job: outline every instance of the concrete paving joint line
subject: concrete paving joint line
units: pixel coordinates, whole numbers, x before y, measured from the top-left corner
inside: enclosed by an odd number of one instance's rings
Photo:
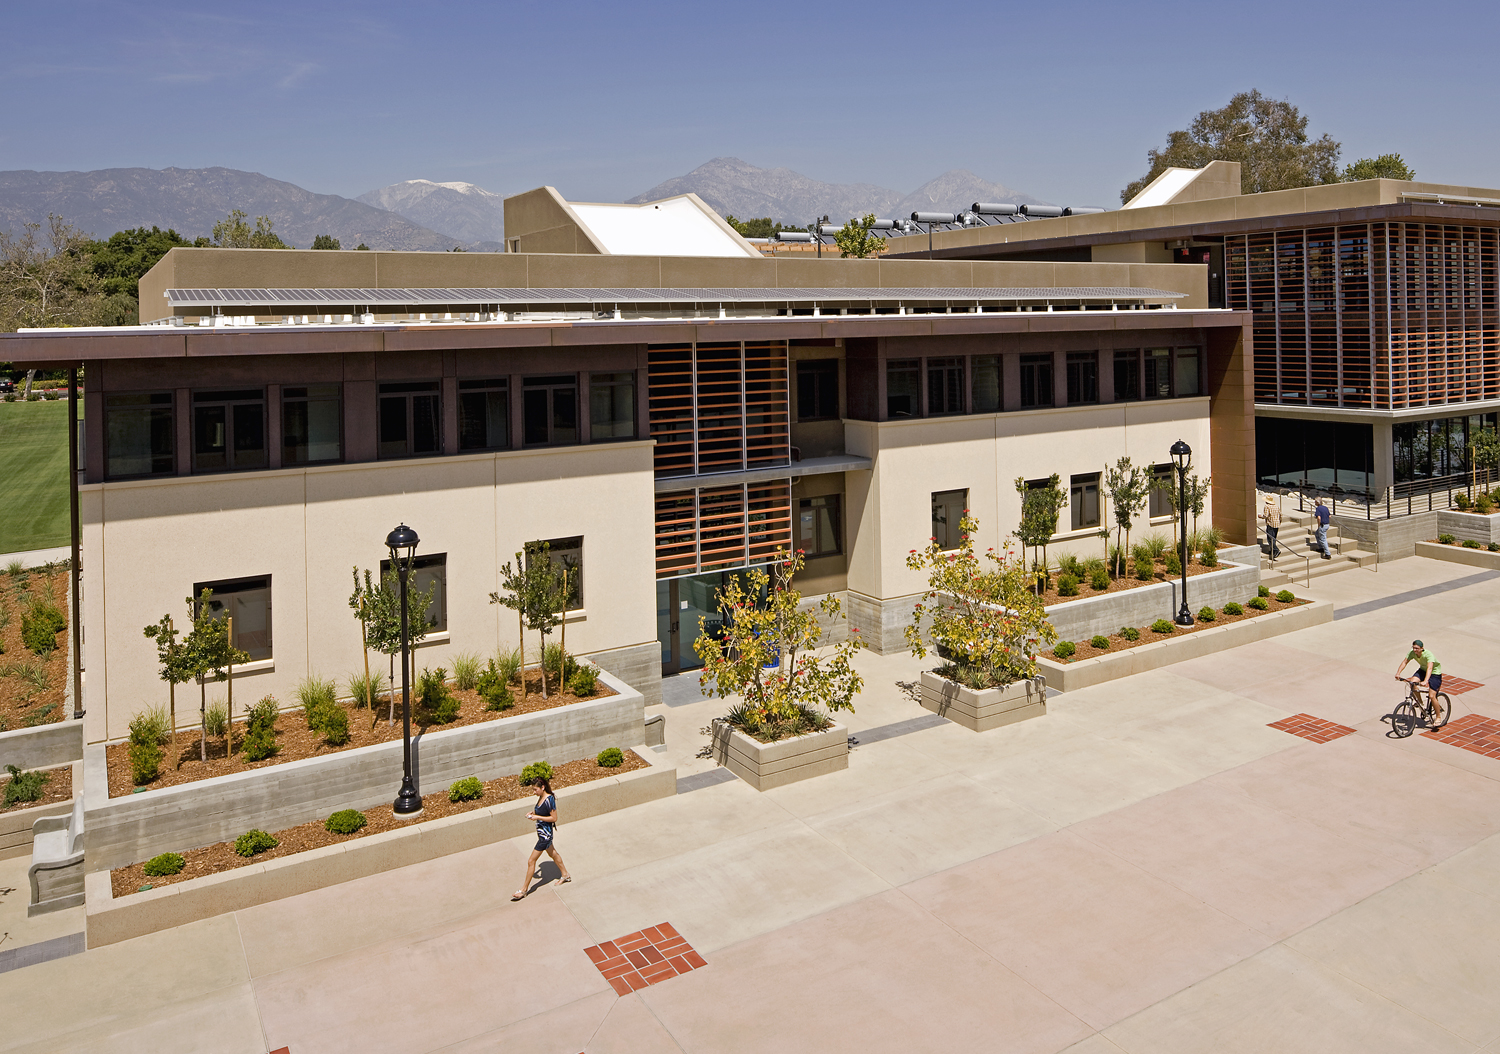
[[[1333,617],[1335,621],[1386,609],[1392,606],[1430,597],[1455,589],[1467,587],[1500,578],[1500,571],[1487,571],[1461,578],[1443,582],[1366,602],[1337,609]]]
[[[75,933],[11,949],[0,951],[0,973],[78,954],[86,950],[85,932]]]

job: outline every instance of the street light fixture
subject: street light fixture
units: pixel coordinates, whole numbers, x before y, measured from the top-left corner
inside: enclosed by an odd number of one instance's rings
[[[1181,606],[1174,620],[1177,626],[1193,626],[1195,621],[1189,609],[1187,597],[1187,569],[1188,559],[1187,534],[1187,509],[1186,486],[1187,471],[1190,463],[1191,449],[1185,442],[1179,439],[1170,449],[1178,476],[1179,490],[1180,544],[1179,553],[1181,576]]]
[[[402,523],[389,534],[386,540],[392,563],[398,573],[400,596],[401,670],[403,697],[403,780],[393,806],[394,815],[405,817],[415,816],[422,811],[422,801],[415,788],[412,773],[410,718],[408,601],[408,577],[413,565],[415,552],[420,539],[413,529]]]

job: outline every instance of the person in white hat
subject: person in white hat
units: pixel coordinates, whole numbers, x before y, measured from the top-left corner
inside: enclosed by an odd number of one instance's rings
[[[1273,562],[1279,557],[1278,533],[1281,522],[1281,511],[1273,495],[1268,495],[1265,500],[1262,516],[1265,523],[1265,531],[1270,557]]]

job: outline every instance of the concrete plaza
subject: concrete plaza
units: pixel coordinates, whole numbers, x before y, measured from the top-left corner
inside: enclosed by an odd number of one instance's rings
[[[979,1050],[1084,1054],[1183,1052],[1500,1052],[1500,760],[1420,736],[1393,741],[1381,719],[1402,695],[1391,674],[1412,637],[1425,638],[1451,675],[1483,684],[1455,697],[1456,713],[1500,717],[1500,574],[1419,558],[1325,577],[1296,592],[1338,604],[1334,623],[1051,699],[1047,717],[978,735],[926,714],[905,690],[922,666],[909,656],[860,656],[867,687],[848,723],[856,741],[848,771],[760,794],[697,757],[722,703],[698,699],[689,680],[666,686],[667,742],[683,787],[677,797],[560,827],[558,844],[576,881],[561,887],[551,866],[527,900],[510,904],[530,843],[522,838],[5,973],[3,1050],[380,1052],[871,1051]],[[619,997],[584,949],[669,922],[708,965]],[[1301,712],[1355,729],[1321,744],[1267,726]]]

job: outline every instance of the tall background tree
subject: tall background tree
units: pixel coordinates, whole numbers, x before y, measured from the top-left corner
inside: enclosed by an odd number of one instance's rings
[[[253,226],[246,222],[247,216],[243,210],[233,209],[225,219],[216,223],[212,231],[212,243],[214,247],[243,248],[266,248],[281,249],[290,248],[273,232],[274,222],[267,216],[260,216],[256,218]]]
[[[0,331],[14,331],[21,328],[88,325],[94,323],[103,297],[93,270],[90,239],[59,216],[49,215],[48,224],[26,223],[19,234],[0,230]]]
[[[103,241],[89,242],[92,270],[99,283],[99,291],[103,298],[99,313],[99,325],[133,325],[139,322],[138,281],[174,247],[207,247],[210,239],[200,237],[195,242],[180,235],[174,229],[146,228],[142,227],[118,232]]]
[[[1224,108],[1200,112],[1188,129],[1170,132],[1165,147],[1148,151],[1149,172],[1126,186],[1120,196],[1126,203],[1168,167],[1200,169],[1215,159],[1241,163],[1241,188],[1244,195],[1340,181],[1338,162],[1341,145],[1326,134],[1313,141],[1307,135],[1308,121],[1290,101],[1269,99],[1256,90],[1236,94]]]
[[[1379,178],[1411,181],[1416,179],[1416,172],[1407,165],[1399,154],[1392,153],[1373,158],[1360,159],[1349,164],[1340,176],[1340,180],[1346,182]]]

